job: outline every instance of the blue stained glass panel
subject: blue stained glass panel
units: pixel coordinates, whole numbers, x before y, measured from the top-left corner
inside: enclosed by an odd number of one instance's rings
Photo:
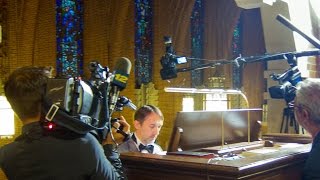
[[[152,19],[153,14],[152,13],[152,8],[153,0],[135,0],[135,67],[136,87],[140,87],[141,84],[146,84],[152,81],[153,63],[153,46],[152,48],[153,41],[152,37],[153,37],[152,29],[153,24]]]
[[[241,55],[242,51],[242,44],[241,39],[242,29],[241,24],[242,26],[242,19],[240,15],[237,25],[234,30],[233,35],[232,47],[233,57],[236,58]],[[233,64],[232,71],[233,88],[236,89],[240,89],[242,86],[242,67],[237,67],[237,65]]]
[[[83,5],[82,0],[56,0],[56,25],[57,57],[57,77],[68,77],[79,76],[83,74],[83,40],[82,36],[83,30]]]
[[[195,3],[192,13],[191,20],[191,43],[192,57],[197,58],[202,58],[203,56],[203,51],[202,53],[203,45],[203,14],[204,10],[203,1],[201,0],[196,0]],[[192,81],[191,83],[192,87],[194,87],[199,86],[203,84],[203,71],[201,70],[193,70],[195,71],[191,71],[191,77]],[[198,66],[204,62],[202,61],[195,60],[191,61],[191,67]]]

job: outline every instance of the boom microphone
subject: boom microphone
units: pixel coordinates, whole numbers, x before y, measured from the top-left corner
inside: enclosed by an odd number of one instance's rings
[[[122,58],[119,58],[115,66],[113,76],[114,76],[111,82],[111,87],[109,97],[109,103],[110,115],[111,115],[115,108],[118,100],[119,93],[126,87],[128,79],[131,69],[131,63],[129,59],[124,57],[120,57]]]

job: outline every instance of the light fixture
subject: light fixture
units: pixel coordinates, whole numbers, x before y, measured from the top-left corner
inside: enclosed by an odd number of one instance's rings
[[[247,107],[248,109],[249,107],[248,99],[242,91],[233,89],[206,89],[188,88],[181,88],[169,87],[165,87],[164,90],[166,92],[184,93],[188,93],[192,94],[196,93],[205,94],[224,94],[237,95],[241,95],[244,99],[246,101]]]
[[[242,94],[242,92],[238,90],[230,89],[224,90],[226,89],[205,89],[189,88],[181,88],[167,87],[163,89],[165,90],[163,91],[168,92],[172,92],[189,93],[194,93],[211,94]]]

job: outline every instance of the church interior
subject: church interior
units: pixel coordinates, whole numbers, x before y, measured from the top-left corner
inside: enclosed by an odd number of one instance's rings
[[[9,73],[22,66],[51,66],[55,77],[63,79],[77,77],[88,80],[92,75],[92,63],[96,62],[112,72],[117,70],[119,58],[126,57],[131,63],[125,88],[119,93],[131,101],[137,108],[149,103],[160,108],[164,116],[164,123],[156,142],[169,154],[163,156],[146,154],[122,154],[121,159],[128,170],[129,179],[280,179],[294,179],[301,171],[309,146],[303,146],[311,142],[311,138],[295,120],[287,105],[286,97],[270,92],[273,88],[283,87],[294,78],[292,73],[302,78],[319,78],[319,62],[320,16],[320,3],[316,0],[128,0],[50,0],[44,1],[0,0],[0,147],[11,142],[21,134],[22,124],[14,113],[5,99],[3,85]],[[269,147],[276,141],[283,142],[302,143],[301,147],[256,157],[248,152],[242,155],[251,158],[236,160],[228,159],[220,163],[207,154],[189,153],[197,149],[227,155],[223,150],[235,148],[233,153],[262,146]],[[113,114],[114,118],[123,115],[132,126],[135,110],[125,106]],[[5,175],[0,173],[0,179],[6,179]],[[291,58],[292,53],[299,58]],[[244,142],[250,145],[243,147]],[[291,22],[295,27],[290,26]]]

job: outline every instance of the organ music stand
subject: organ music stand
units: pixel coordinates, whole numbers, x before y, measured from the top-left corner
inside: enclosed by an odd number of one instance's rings
[[[181,88],[167,87],[163,89],[166,91],[164,92],[171,92],[186,93],[195,94],[193,93],[208,94],[222,94],[237,95],[241,95],[244,99],[246,102],[247,108],[249,108],[249,105],[248,100],[244,93],[239,90],[230,89],[224,90],[226,89],[205,89],[187,88]],[[224,119],[222,115],[221,122],[221,146],[222,148],[225,144],[224,129]],[[250,123],[251,125],[250,118],[250,114],[248,110],[248,121],[247,119],[248,127],[247,131],[248,135],[248,139],[247,140],[249,144],[251,141],[250,136],[251,130]],[[182,130],[179,131],[182,132]]]

